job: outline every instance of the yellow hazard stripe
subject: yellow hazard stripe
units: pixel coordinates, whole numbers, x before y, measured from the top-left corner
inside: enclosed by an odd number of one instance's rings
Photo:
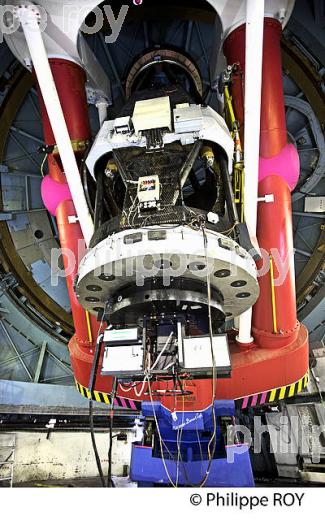
[[[110,399],[108,395],[109,394],[102,394],[104,398],[104,400],[106,404],[110,404]]]
[[[300,380],[296,382],[286,386],[280,387],[276,389],[271,390],[268,402],[272,402],[284,399],[299,394],[303,389],[307,387],[309,378],[309,370]]]
[[[272,390],[269,398],[269,402],[273,402],[275,400],[277,389],[273,389],[275,390]]]
[[[101,402],[100,393],[96,391],[94,391],[95,400],[98,402]]]
[[[291,385],[290,386],[288,397],[290,397],[294,396],[295,392],[296,383],[295,385],[295,383]]]
[[[88,388],[84,387],[79,383],[75,380],[76,387],[79,393],[86,398],[104,404],[111,405],[111,396],[110,394],[94,390],[92,393]],[[125,408],[129,410],[136,411],[140,410],[141,406],[141,402],[124,398],[121,398],[117,396],[114,401],[117,407]]]
[[[300,393],[307,387],[309,379],[309,370],[300,380],[288,385],[269,390],[267,390],[264,392],[244,397],[237,400],[237,401],[241,402],[242,408],[246,408],[266,405],[271,403],[275,403],[281,400],[292,397]]]
[[[92,395],[88,388],[84,387],[76,381],[75,380],[77,390],[82,396],[100,403],[105,403],[109,405],[111,404],[110,398],[109,394],[97,391],[93,391]]]

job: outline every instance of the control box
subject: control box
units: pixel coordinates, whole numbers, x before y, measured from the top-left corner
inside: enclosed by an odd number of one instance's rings
[[[108,329],[104,332],[104,336],[103,340],[105,344],[112,346],[129,345],[137,344],[140,340],[139,335],[139,329],[135,327],[134,328],[120,329]]]
[[[177,105],[173,112],[174,114],[174,122],[175,132],[179,134],[183,133],[192,132],[200,132],[203,128],[203,117],[202,110],[201,106],[197,105],[181,104],[183,105]]]
[[[177,330],[168,334],[170,326],[159,325],[156,339],[147,337],[145,330],[141,331],[137,328],[121,329],[108,329],[104,334],[103,342],[105,347],[101,375],[106,376],[112,376],[122,379],[128,379],[136,381],[143,380],[146,366],[153,378],[172,373],[175,368],[179,374],[190,374],[193,379],[200,378],[212,377],[215,372],[215,377],[224,378],[231,377],[231,363],[227,335],[223,334],[213,336],[212,346],[210,336],[184,337],[181,323],[177,322]]]
[[[133,128],[131,117],[127,116],[126,117],[122,117],[118,118],[114,121],[114,131],[118,134],[130,134]]]
[[[184,349],[184,369],[192,373],[197,373],[211,375],[215,362],[215,370],[218,377],[229,377],[231,372],[231,364],[227,334],[213,336],[213,341],[211,347],[211,340],[210,336],[200,336],[183,339]]]
[[[141,344],[133,345],[106,346],[104,354],[101,375],[106,376],[113,376],[122,378],[125,377],[143,377],[143,352],[142,343]]]
[[[125,329],[107,329],[104,333],[103,342],[105,346],[105,350],[104,354],[101,374],[105,376],[125,377],[132,376],[143,377],[143,344],[138,328],[129,328]]]
[[[172,119],[170,99],[167,95],[163,97],[155,98],[136,102],[132,119],[134,127],[136,133],[147,130],[165,128],[172,129]]]
[[[160,197],[160,183],[158,175],[151,175],[153,176],[140,177],[138,181],[138,190],[137,194],[141,210],[142,209],[152,209],[157,207]]]

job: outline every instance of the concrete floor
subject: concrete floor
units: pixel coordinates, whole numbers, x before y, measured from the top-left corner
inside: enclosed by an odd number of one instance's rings
[[[15,484],[14,487],[19,488],[86,488],[102,488],[100,478],[95,477],[93,478],[64,479],[60,480],[49,480],[29,482],[24,482]],[[116,488],[122,488],[137,487],[137,484],[130,482],[129,478],[117,477],[112,477]]]

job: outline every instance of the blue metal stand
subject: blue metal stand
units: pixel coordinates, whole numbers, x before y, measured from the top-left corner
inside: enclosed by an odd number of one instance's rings
[[[217,423],[216,436],[216,449],[211,464],[209,462],[209,443],[214,430],[212,407],[202,412],[182,412],[172,413],[157,402],[153,403],[147,402],[142,403],[142,412],[146,422],[152,421],[155,412],[163,444],[163,459],[157,430],[153,435],[154,443],[150,445],[135,443],[132,448],[131,465],[131,479],[136,482],[142,487],[148,487],[156,485],[171,485],[170,479],[175,485],[188,487],[200,485],[209,470],[209,475],[204,487],[254,487],[254,481],[249,454],[248,445],[225,445],[223,433],[220,428],[220,417],[233,417],[235,413],[234,401],[215,401],[214,406]]]

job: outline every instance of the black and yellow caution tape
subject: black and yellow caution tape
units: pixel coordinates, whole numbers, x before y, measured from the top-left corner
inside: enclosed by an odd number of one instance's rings
[[[305,376],[296,382],[289,385],[284,386],[267,391],[243,397],[239,399],[235,399],[236,404],[242,409],[246,409],[252,407],[263,406],[276,403],[281,400],[293,397],[303,391],[307,387],[309,378],[309,371]],[[111,405],[111,395],[107,393],[96,391],[91,392],[85,387],[80,384],[76,381],[76,385],[77,389],[82,396],[100,403]],[[114,401],[114,406],[135,411],[141,410],[141,406],[142,402],[120,397],[117,396]]]
[[[242,409],[246,409],[251,407],[262,406],[270,404],[275,404],[279,401],[285,399],[293,397],[301,392],[306,388],[308,383],[309,377],[309,371],[305,376],[296,382],[289,385],[256,394],[250,395],[236,400],[236,404]]]
[[[97,402],[109,405],[111,405],[111,395],[107,393],[96,391],[90,392],[89,389],[83,386],[76,381],[75,381],[77,389],[82,396],[90,400],[91,399]],[[141,409],[141,401],[137,401],[120,397],[116,397],[114,401],[114,406],[130,410],[137,411]]]

